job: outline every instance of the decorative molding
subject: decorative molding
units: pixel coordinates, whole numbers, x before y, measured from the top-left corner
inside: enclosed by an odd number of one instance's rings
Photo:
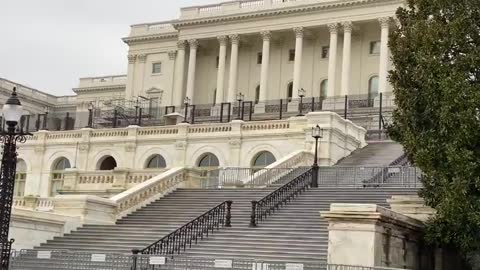
[[[170,50],[168,53],[169,59],[171,60],[175,60],[177,53],[178,52],[174,50]]]
[[[296,38],[303,38],[304,34],[304,28],[302,27],[294,27],[293,30],[295,34]]]
[[[261,31],[260,34],[262,37],[263,41],[270,41],[272,36],[272,33],[269,31]]]
[[[235,149],[239,149],[241,147],[242,141],[239,139],[230,139],[229,142],[230,147]]]
[[[233,34],[229,36],[230,40],[232,44],[236,44],[238,45],[240,41],[240,36],[237,34]]]
[[[129,143],[125,144],[125,151],[128,152],[135,152],[136,148],[136,144],[134,143]]]
[[[227,45],[228,37],[229,36],[223,35],[219,36],[217,38],[218,42],[219,40],[220,46],[225,46]]]
[[[345,21],[347,22],[342,22],[343,30],[344,28],[344,33],[351,33],[353,28],[353,25],[351,21]]]
[[[175,148],[178,150],[185,150],[187,146],[187,142],[185,141],[177,141],[175,144]]]
[[[147,58],[147,54],[140,54],[137,56],[137,60],[138,59],[140,63],[145,63]]]
[[[128,63],[130,64],[134,64],[136,62],[137,56],[138,55],[131,54],[127,56],[128,58]]]
[[[379,18],[378,20],[382,29],[387,28],[388,28],[390,24],[390,19],[392,18],[388,17],[381,17],[383,18]]]
[[[118,90],[125,90],[126,88],[126,84],[121,84],[117,85],[101,86],[95,87],[77,88],[72,88],[73,92],[77,93],[77,94],[81,92],[99,91]]]
[[[81,152],[85,152],[89,150],[90,149],[90,145],[88,144],[80,144],[79,147],[79,151]]]
[[[186,41],[184,40],[180,40],[177,42],[177,46],[178,50],[185,50],[186,48]]]
[[[192,39],[188,40],[188,42],[191,50],[193,49],[197,49],[199,44],[198,40],[196,39]]]
[[[127,37],[122,39],[125,44],[130,45],[137,43],[146,42],[154,42],[160,40],[170,39],[179,37],[177,33],[171,33],[169,34],[164,34],[148,35],[132,37]]]
[[[330,34],[338,34],[338,23],[332,23],[327,25],[329,30]]]

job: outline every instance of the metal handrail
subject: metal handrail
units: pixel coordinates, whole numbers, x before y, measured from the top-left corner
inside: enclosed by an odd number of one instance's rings
[[[207,238],[210,232],[214,232],[215,229],[220,229],[220,226],[231,227],[231,209],[232,201],[225,201],[184,225],[180,228],[160,239],[142,250],[132,250],[133,254],[140,254],[171,255],[178,254],[182,251],[185,251],[187,247],[191,247],[193,242],[197,243],[199,239],[203,239],[205,234]]]
[[[312,181],[313,169],[312,167],[300,175],[274,191],[262,199],[258,201],[251,201],[252,205],[250,225],[252,227],[256,227],[258,222],[263,220],[277,209],[288,202],[296,196],[310,187]]]

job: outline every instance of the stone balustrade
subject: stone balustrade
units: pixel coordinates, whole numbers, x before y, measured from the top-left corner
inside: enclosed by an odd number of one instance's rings
[[[110,75],[112,76],[94,77],[90,77],[80,78],[79,88],[85,88],[92,87],[105,86],[118,85],[125,84],[127,80],[127,76],[125,75]]]
[[[14,197],[13,202],[13,207],[15,208],[26,209],[34,210],[42,212],[48,212],[53,211],[54,207],[54,203],[52,198],[41,198],[32,196],[28,196],[26,197]]]

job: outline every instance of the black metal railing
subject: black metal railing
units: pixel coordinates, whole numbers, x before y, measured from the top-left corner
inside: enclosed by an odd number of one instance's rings
[[[133,250],[132,252],[135,254],[170,255],[178,254],[195,244],[200,240],[222,227],[231,227],[231,209],[232,201],[226,201],[206,212],[200,216],[189,222],[180,228],[152,244],[142,250]]]
[[[262,199],[258,201],[252,201],[251,217],[250,224],[251,227],[256,227],[259,221],[265,220],[268,216],[272,214],[283,205],[289,202],[301,193],[307,189],[311,186],[313,171],[312,167],[302,174],[286,184],[280,187]]]

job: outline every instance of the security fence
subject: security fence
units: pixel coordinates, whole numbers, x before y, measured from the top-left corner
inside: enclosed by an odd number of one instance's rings
[[[279,261],[268,261],[244,258],[214,258],[194,257],[176,256],[144,255],[101,253],[74,252],[62,250],[22,250],[13,253],[9,270],[16,270],[66,269],[79,270],[91,269],[114,270],[159,270],[163,269],[206,270],[222,269],[241,270],[400,270],[395,268],[381,267],[373,267],[329,264],[321,261],[297,262]]]

